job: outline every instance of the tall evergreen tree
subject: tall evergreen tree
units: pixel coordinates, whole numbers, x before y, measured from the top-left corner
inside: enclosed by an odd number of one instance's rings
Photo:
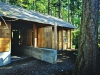
[[[83,5],[82,18],[82,22],[80,30],[81,31],[80,33],[80,37],[79,41],[80,40],[79,44],[78,55],[76,61],[75,68],[73,72],[73,75],[97,75],[96,72],[96,60],[98,45],[98,40],[97,42],[98,36],[98,6],[99,8],[98,4],[98,0],[83,0],[82,5]]]
[[[48,0],[48,15],[50,15],[50,0]]]

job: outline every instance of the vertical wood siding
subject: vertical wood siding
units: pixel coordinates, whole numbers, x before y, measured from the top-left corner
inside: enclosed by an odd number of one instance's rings
[[[11,46],[11,26],[10,22],[7,22],[7,24],[9,28],[6,28],[6,25],[2,22],[0,26],[0,52],[2,52],[9,51]]]

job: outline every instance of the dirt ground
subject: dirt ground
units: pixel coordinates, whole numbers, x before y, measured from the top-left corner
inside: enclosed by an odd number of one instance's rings
[[[39,60],[32,57],[27,56],[29,57],[24,56],[20,56],[19,55],[20,59],[16,58],[14,58],[16,59],[12,58],[12,62],[10,64],[0,67],[0,75],[71,75],[72,73],[72,71],[74,67],[76,56],[75,54],[77,54],[77,51],[59,51],[58,53],[58,57],[57,64],[51,64],[44,61]],[[99,73],[100,67],[100,61],[98,61],[98,67],[97,65],[98,69],[98,75],[100,75],[100,71]],[[99,59],[100,55],[100,53],[98,57]]]

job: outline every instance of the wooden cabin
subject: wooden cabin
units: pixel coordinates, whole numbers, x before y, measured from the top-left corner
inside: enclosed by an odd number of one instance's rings
[[[28,10],[15,6],[6,4],[1,2],[0,5],[0,58],[1,58],[0,62],[4,61],[2,60],[8,61],[3,63],[0,65],[4,65],[10,62],[10,59],[9,59],[12,53],[12,55],[20,52],[20,50],[16,49],[20,46],[30,46],[34,48],[46,48],[51,49],[62,50],[71,49],[72,47],[72,41],[71,30],[75,28],[76,27],[62,20],[48,15],[44,15],[39,13]],[[7,56],[9,57],[6,57]]]

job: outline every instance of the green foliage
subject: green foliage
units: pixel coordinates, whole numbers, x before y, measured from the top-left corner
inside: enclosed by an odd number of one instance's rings
[[[69,22],[77,27],[77,31],[76,29],[73,33],[73,44],[77,44],[76,43],[75,41],[79,41],[77,39],[77,36],[79,36],[79,30],[78,30],[80,27],[81,21],[82,7],[82,0],[61,0],[61,4],[60,2],[61,6],[61,18],[67,22]],[[48,14],[48,0],[8,0],[8,3],[14,5],[22,7],[29,10],[33,10],[46,14]],[[58,16],[59,8],[58,10],[59,6],[59,0],[50,0],[50,15],[58,17]],[[0,1],[5,2],[5,0],[0,0]],[[99,38],[100,40],[100,35]]]
[[[78,41],[79,38],[80,30],[78,29],[79,30],[75,30],[72,32],[73,40],[72,38],[73,45],[79,44],[78,43],[79,39]]]
[[[80,19],[82,12],[82,0],[60,0],[61,1],[60,5],[61,3],[61,18],[67,22],[73,23],[71,24],[78,26],[76,27],[80,28],[80,21],[81,17]],[[19,6],[25,8],[29,10],[35,10],[39,12],[41,12],[45,14],[49,13],[48,12],[48,0],[8,0],[8,3],[11,4]],[[58,15],[59,9],[58,10],[59,7],[59,0],[54,0],[50,0],[50,15],[58,17],[59,13]],[[0,0],[0,1],[5,2],[5,0]]]
[[[36,3],[37,10],[42,11],[46,9],[46,6],[43,6],[45,5],[39,2]],[[40,9],[40,7],[41,7],[41,8]]]
[[[100,44],[98,44],[98,47],[100,47]]]
[[[75,41],[78,41],[77,38],[78,40],[77,36],[79,36],[79,31],[81,22],[82,8],[82,0],[61,0],[61,18],[67,22],[70,22],[71,23],[77,27],[77,30],[73,31],[72,35],[73,33],[73,44],[74,44],[78,43]],[[29,10],[35,10],[42,13],[47,14],[48,12],[48,0],[8,0],[9,5],[10,4],[19,6],[25,8]],[[50,0],[50,15],[58,17],[58,16],[59,8],[58,10],[59,4],[59,0]],[[98,43],[100,43],[100,19],[99,21],[99,25],[98,29],[99,27],[98,32]],[[4,2],[7,0],[0,0],[0,2]],[[4,12],[2,13],[5,15],[8,13]],[[100,11],[99,9],[99,13],[100,15]],[[0,12],[2,12],[1,9]],[[68,20],[69,18],[69,21]]]

